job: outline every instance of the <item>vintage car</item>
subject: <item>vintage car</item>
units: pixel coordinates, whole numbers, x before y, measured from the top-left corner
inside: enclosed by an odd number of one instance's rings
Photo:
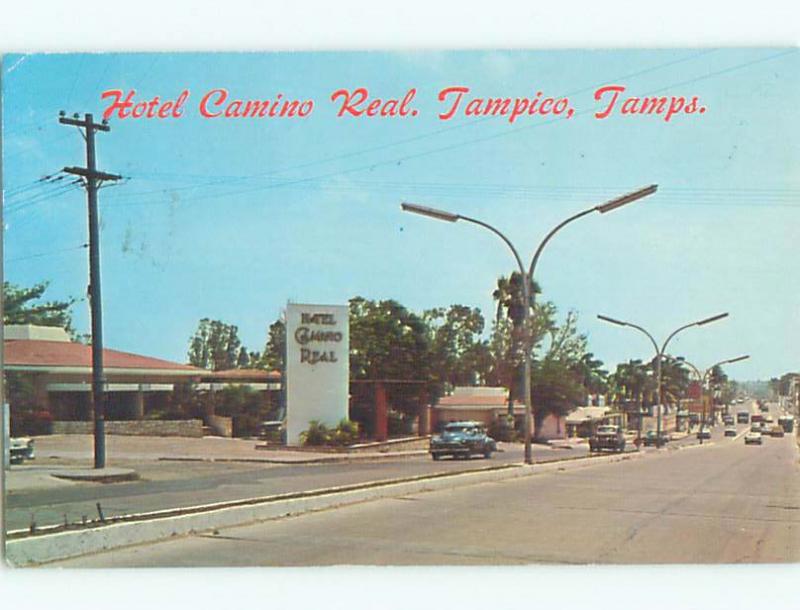
[[[789,433],[793,432],[794,428],[794,416],[790,415],[785,415],[778,418],[778,423],[783,427],[784,431]]]
[[[696,437],[700,440],[706,440],[711,439],[711,432],[709,428],[707,427],[702,427],[697,433]]]
[[[13,464],[20,464],[26,459],[35,459],[34,440],[28,437],[10,438],[10,462]]]
[[[626,442],[623,430],[619,426],[613,425],[602,425],[597,427],[596,432],[590,437],[589,444],[590,452],[608,450],[620,452],[624,451]]]
[[[757,444],[761,445],[763,443],[762,436],[761,432],[756,432],[750,431],[745,435],[744,440],[745,445],[750,444]]]
[[[474,455],[481,455],[486,459],[490,458],[492,453],[497,450],[496,441],[487,435],[484,426],[479,422],[471,421],[449,422],[441,434],[432,436],[429,447],[429,452],[434,460],[438,460],[443,456],[461,457],[468,458]]]
[[[670,435],[666,432],[662,431],[660,437],[660,444],[657,440],[658,436],[656,430],[649,430],[643,438],[643,444],[646,446],[658,446],[666,444],[670,441]]]

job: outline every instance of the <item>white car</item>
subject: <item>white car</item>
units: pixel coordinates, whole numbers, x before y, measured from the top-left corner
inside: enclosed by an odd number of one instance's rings
[[[757,444],[761,445],[763,441],[762,440],[762,435],[760,432],[756,432],[750,431],[745,435],[744,440],[745,444]]]
[[[22,463],[26,459],[35,459],[34,440],[28,437],[10,438],[10,462],[16,464]]]

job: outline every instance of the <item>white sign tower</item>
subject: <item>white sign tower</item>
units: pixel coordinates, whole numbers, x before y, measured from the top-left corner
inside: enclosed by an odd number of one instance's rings
[[[292,445],[299,444],[301,432],[307,429],[310,421],[315,420],[333,428],[343,419],[348,417],[349,385],[349,310],[348,306],[297,304],[292,303],[287,306],[286,317],[286,375],[284,380],[287,404],[287,444]]]

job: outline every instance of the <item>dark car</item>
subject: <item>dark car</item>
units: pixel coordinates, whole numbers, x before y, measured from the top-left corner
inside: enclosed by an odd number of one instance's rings
[[[441,435],[433,436],[430,442],[429,451],[433,459],[437,460],[444,456],[462,457],[468,458],[474,455],[481,455],[485,458],[490,458],[492,453],[497,450],[496,441],[487,435],[484,427],[480,422],[468,421],[453,422],[446,425]]]
[[[643,439],[643,444],[646,446],[652,446],[663,445],[669,442],[670,438],[668,433],[662,431],[660,437],[660,443],[657,443],[658,436],[656,431],[650,429],[646,434]]]
[[[704,427],[702,428],[697,433],[697,439],[703,440],[704,439],[711,439],[711,432],[709,428],[708,427]]]
[[[10,463],[15,464],[21,464],[26,459],[31,460],[35,458],[34,440],[27,437],[21,437],[19,438],[11,438],[9,447]]]
[[[597,428],[595,434],[589,439],[589,446],[590,452],[608,450],[621,452],[624,451],[626,443],[624,433],[620,427],[615,425],[602,425]]]

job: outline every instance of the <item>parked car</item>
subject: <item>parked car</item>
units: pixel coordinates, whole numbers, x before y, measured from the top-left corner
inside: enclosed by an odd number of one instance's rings
[[[709,428],[707,427],[702,427],[697,433],[697,439],[701,440],[704,439],[711,439],[711,432]]]
[[[737,429],[734,427],[726,427],[725,431],[724,432],[724,436],[729,437],[729,436],[734,437],[737,435]]]
[[[597,429],[594,435],[590,437],[589,444],[590,452],[608,450],[620,452],[624,451],[626,442],[624,432],[620,426],[612,425],[600,425]]]
[[[13,464],[20,464],[26,459],[31,460],[35,458],[34,440],[28,437],[10,438],[10,462]]]
[[[745,445],[752,444],[757,444],[761,445],[763,441],[762,440],[762,436],[760,432],[756,432],[750,431],[745,435],[744,439]]]
[[[658,437],[657,432],[653,430],[649,430],[646,434],[643,439],[643,444],[646,446],[656,446]],[[657,444],[661,445],[666,444],[670,439],[669,434],[663,431],[662,430],[660,437],[661,441]]]
[[[492,453],[497,450],[495,440],[488,436],[482,423],[473,421],[463,421],[459,422],[452,422],[446,425],[441,435],[434,435],[430,441],[429,452],[434,460],[438,460],[443,456],[461,457],[468,458],[474,455],[481,455],[486,459],[490,458]]]

